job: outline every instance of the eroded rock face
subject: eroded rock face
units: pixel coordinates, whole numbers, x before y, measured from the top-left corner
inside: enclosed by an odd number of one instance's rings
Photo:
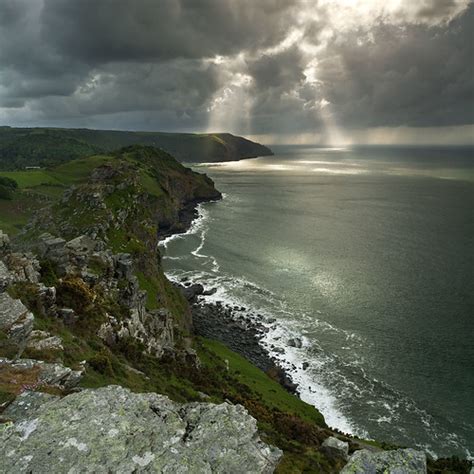
[[[195,403],[180,405],[163,396],[154,393],[136,394],[116,385],[94,390],[86,390],[60,398],[31,393],[21,395],[3,414],[15,422],[0,426],[1,464],[4,472],[85,472],[106,473],[110,472],[237,473],[272,473],[281,456],[281,451],[265,444],[258,437],[255,420],[241,406]]]
[[[9,248],[10,242],[9,236],[0,229],[0,253],[7,250]]]
[[[9,285],[13,279],[13,278],[5,264],[4,264],[2,260],[0,260],[0,292],[3,292]]]
[[[19,356],[24,350],[33,327],[34,318],[32,313],[23,305],[21,301],[12,298],[4,292],[0,294],[0,330],[2,336],[0,342],[2,346],[8,344],[9,348],[9,352],[11,356]]]
[[[350,457],[346,466],[342,469],[341,474],[376,474],[380,473],[401,474],[423,474],[427,472],[426,456],[423,452],[412,449],[403,449],[388,451],[373,452],[365,449],[356,452]]]

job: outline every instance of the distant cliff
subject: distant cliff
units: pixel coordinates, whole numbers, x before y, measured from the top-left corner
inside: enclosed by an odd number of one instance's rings
[[[14,170],[33,166],[48,167],[75,159],[95,154],[109,152],[125,146],[136,145],[146,145],[160,148],[169,153],[182,162],[215,162],[232,161],[274,154],[269,148],[241,137],[226,133],[220,134],[207,134],[113,131],[80,129],[40,128],[22,128],[0,127],[0,170]]]

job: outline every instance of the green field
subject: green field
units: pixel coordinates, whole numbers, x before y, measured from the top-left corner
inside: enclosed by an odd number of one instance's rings
[[[16,181],[18,185],[18,190],[14,192],[12,200],[0,200],[0,229],[14,236],[28,221],[36,210],[45,206],[50,202],[58,200],[67,187],[84,181],[97,166],[114,159],[110,156],[99,155],[75,160],[51,169],[15,171],[0,171],[0,177],[7,177]]]

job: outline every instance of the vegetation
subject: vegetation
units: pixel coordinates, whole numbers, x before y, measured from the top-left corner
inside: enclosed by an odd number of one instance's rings
[[[0,176],[0,199],[2,199],[11,200],[13,196],[14,191],[18,188],[18,184],[15,180],[8,177],[4,177]]]
[[[162,148],[181,161],[192,162],[201,162],[226,161],[271,154],[270,149],[240,137],[236,137],[230,134],[190,134],[146,132],[111,131],[79,129],[39,128],[22,128],[0,127],[0,170],[21,170],[26,167],[35,166],[46,168],[82,157],[103,153],[107,153],[122,147],[139,144]]]

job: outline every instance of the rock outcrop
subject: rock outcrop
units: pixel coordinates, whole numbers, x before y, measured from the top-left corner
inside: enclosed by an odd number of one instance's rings
[[[19,391],[38,389],[43,389],[46,387],[52,387],[60,389],[70,389],[75,387],[79,382],[83,374],[83,370],[73,370],[58,363],[47,363],[43,361],[31,359],[24,359],[12,360],[0,358],[0,379],[3,383],[7,382],[1,374],[6,373],[10,378],[9,383],[13,385],[17,385]]]
[[[346,466],[342,469],[341,474],[376,474],[380,473],[401,474],[423,474],[427,472],[426,453],[412,449],[404,449],[374,452],[364,449],[355,452],[350,458]]]
[[[14,299],[4,292],[0,294],[0,346],[12,357],[16,357],[20,356],[26,346],[28,339],[33,328],[33,324],[34,318],[32,313],[24,306],[20,300]]]
[[[322,450],[326,452],[329,456],[334,457],[339,457],[343,459],[347,459],[349,451],[349,443],[342,441],[335,437],[331,436],[324,441],[322,445]]]
[[[230,473],[272,473],[281,456],[280,450],[263,443],[258,436],[256,422],[243,407],[226,403],[219,405],[201,403],[177,404],[166,397],[154,393],[136,394],[116,385],[94,390],[85,390],[60,398],[49,395],[27,392],[18,397],[7,409],[3,416],[13,421],[0,427],[0,443],[4,454],[0,472],[36,473],[53,472],[86,472],[105,473],[111,472]]]

